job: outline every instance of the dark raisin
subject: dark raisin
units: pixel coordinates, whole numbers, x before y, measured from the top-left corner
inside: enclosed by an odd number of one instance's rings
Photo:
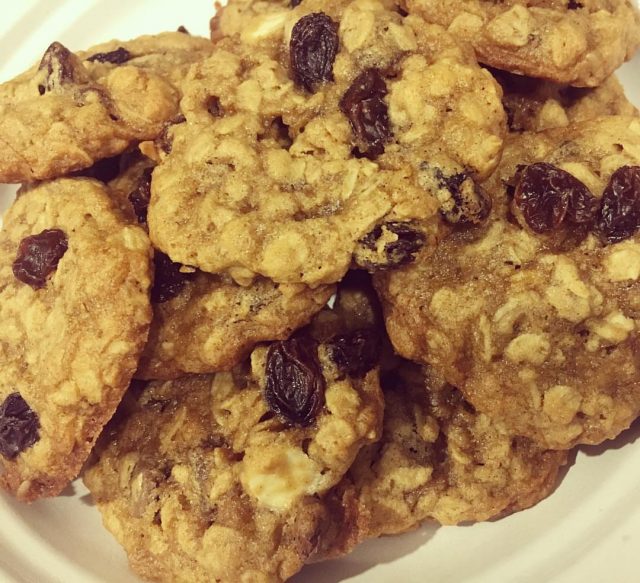
[[[492,206],[492,200],[482,187],[478,185],[468,173],[464,172],[454,174],[450,176],[445,175],[440,169],[435,168],[435,177],[439,188],[446,190],[451,196],[448,206],[442,209],[442,214],[450,224],[465,226],[482,224],[489,217]]]
[[[349,119],[353,132],[358,143],[355,154],[374,159],[384,152],[385,144],[391,139],[392,135],[388,114],[388,108],[384,98],[387,93],[386,83],[378,69],[368,69],[357,77],[343,96],[340,102],[340,109]]]
[[[327,343],[329,356],[336,365],[341,375],[361,378],[374,367],[379,360],[380,354],[380,336],[373,330],[360,330],[337,336]]]
[[[207,101],[207,109],[210,114],[214,117],[222,117],[223,111],[220,101],[219,97],[215,96],[210,96]]]
[[[116,178],[120,172],[121,155],[111,157],[96,161],[91,167],[72,174],[75,176],[93,178],[102,182],[107,183]]]
[[[540,234],[558,230],[565,220],[575,224],[584,224],[593,219],[597,210],[597,201],[593,202],[594,197],[586,186],[580,181],[565,171],[553,165],[546,163],[537,163],[528,166],[519,171],[519,179],[515,188],[514,199],[515,207],[520,211],[525,222],[533,231]]]
[[[88,61],[95,62],[115,64],[122,64],[133,58],[133,55],[128,50],[123,47],[120,47],[112,51],[97,53],[87,58]]]
[[[448,438],[446,432],[440,431],[436,440],[431,446],[431,464],[434,465],[436,470],[440,469],[446,462],[448,458]]]
[[[73,83],[79,83],[87,81],[87,76],[78,58],[59,42],[53,42],[47,49],[39,65],[38,70],[46,72],[46,78],[44,83],[38,86],[39,93],[42,95],[58,86]]]
[[[309,426],[314,422],[323,405],[326,386],[317,354],[317,344],[311,337],[301,336],[272,344],[267,353],[265,399],[268,406],[282,421],[295,426]]]
[[[601,201],[592,194],[585,185],[584,188],[578,188],[572,189],[569,198],[567,212],[565,220],[574,225],[591,227],[596,220],[601,206]]]
[[[415,255],[420,251],[426,242],[426,236],[409,223],[392,221],[377,226],[369,233],[359,241],[359,245],[362,249],[356,251],[355,260],[357,265],[370,271],[376,271],[396,267],[410,263],[415,259]]]
[[[20,394],[16,392],[8,395],[0,407],[0,454],[9,460],[13,460],[21,453],[36,443],[40,438],[39,434],[40,424],[37,414],[32,410]]]
[[[633,236],[640,227],[640,166],[623,166],[612,175],[608,185],[603,193],[601,209],[597,221],[596,228],[602,238],[609,243],[615,243]]]
[[[172,299],[178,295],[182,290],[187,282],[194,277],[194,274],[181,271],[183,267],[181,264],[173,262],[166,254],[156,251],[154,255],[155,278],[151,293],[151,301],[156,304],[163,303]]]
[[[151,179],[153,168],[146,168],[140,178],[136,189],[131,192],[128,197],[137,218],[139,224],[147,224],[147,215],[151,192]]]
[[[68,241],[64,231],[57,229],[43,230],[40,234],[27,237],[21,241],[13,267],[14,276],[20,281],[29,285],[34,289],[39,289],[44,287],[50,274],[56,270],[59,262],[68,249]]]
[[[181,124],[186,122],[186,119],[184,115],[178,115],[178,116],[165,125],[160,135],[157,139],[157,143],[162,150],[167,154],[171,153],[172,149],[172,138],[170,134],[170,130],[172,126]]]
[[[333,66],[339,45],[338,30],[338,24],[325,14],[321,12],[309,14],[300,19],[293,27],[290,44],[290,58],[293,81],[313,94],[319,84],[328,81],[333,81]]]
[[[293,8],[294,8],[301,4],[302,0],[290,0],[290,7]]]
[[[188,35],[190,35],[190,33],[186,27],[182,25],[180,25],[177,30],[177,32],[182,33]]]
[[[583,4],[574,0],[569,0],[568,3],[568,9],[573,10],[583,8],[584,6]]]

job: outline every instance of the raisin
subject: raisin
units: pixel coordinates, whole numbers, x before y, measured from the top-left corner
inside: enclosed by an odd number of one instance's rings
[[[301,336],[272,344],[267,354],[266,371],[266,383],[264,395],[268,407],[283,421],[289,424],[302,427],[311,425],[315,420],[323,405],[326,386],[317,354],[317,343],[310,337]]]
[[[567,212],[565,220],[574,225],[581,225],[591,227],[596,220],[601,206],[601,201],[593,195],[585,185],[584,188],[575,189],[571,191],[569,198]]]
[[[182,290],[187,282],[194,277],[194,273],[182,272],[183,265],[174,262],[165,254],[156,250],[154,256],[154,262],[155,272],[154,283],[151,292],[151,301],[157,304],[166,302],[176,297]]]
[[[290,60],[293,79],[296,85],[304,88],[309,92],[314,93],[318,85],[327,81],[333,81],[333,65],[337,54],[339,43],[338,32],[338,24],[322,12],[308,14],[300,19],[293,27],[290,44]]]
[[[602,204],[597,221],[596,228],[603,240],[609,243],[615,243],[633,236],[640,227],[640,166],[625,166],[620,168],[612,175],[608,185],[603,193]]]
[[[122,64],[133,58],[133,55],[123,47],[120,47],[112,51],[97,53],[87,58],[87,61],[114,64]]]
[[[348,118],[358,144],[354,154],[358,156],[374,159],[384,152],[385,144],[391,139],[392,135],[388,114],[388,108],[384,98],[387,93],[386,84],[379,70],[373,68],[365,71],[355,79],[340,101],[340,109]]]
[[[574,0],[569,0],[568,3],[568,9],[573,10],[583,8],[584,6],[583,4]]]
[[[447,176],[439,169],[435,169],[438,186],[451,194],[451,203],[449,207],[442,210],[442,214],[450,224],[466,226],[482,224],[489,217],[492,206],[492,200],[489,196],[473,179],[467,172],[457,173],[451,176]]]
[[[380,354],[380,346],[379,335],[373,330],[357,330],[353,332],[337,336],[330,341],[327,345],[330,358],[336,365],[342,376],[361,378],[374,367],[379,360]]]
[[[223,111],[220,101],[219,97],[215,96],[210,96],[207,100],[207,111],[214,117],[222,117]]]
[[[40,424],[37,414],[32,410],[20,394],[16,392],[8,395],[0,407],[0,454],[9,460],[13,460],[21,453],[36,443],[40,438],[39,434]]]
[[[47,48],[37,70],[42,71],[46,71],[46,76],[45,83],[38,86],[40,95],[44,95],[47,91],[51,91],[55,88],[65,84],[86,82],[88,78],[78,58],[59,42],[54,42]]]
[[[43,230],[40,234],[27,237],[21,241],[13,267],[14,276],[20,281],[29,285],[34,289],[39,289],[45,287],[48,276],[56,270],[59,262],[68,249],[68,241],[64,232],[58,229]]]
[[[130,193],[128,197],[138,221],[139,224],[145,225],[147,222],[147,215],[150,198],[152,168],[147,168],[144,171],[135,190]]]
[[[158,137],[156,142],[163,152],[167,154],[171,153],[173,144],[173,139],[170,134],[170,130],[172,126],[181,124],[186,122],[185,116],[180,114],[173,119],[165,125],[161,133]]]
[[[392,221],[377,226],[369,233],[359,241],[359,245],[362,249],[356,251],[355,261],[360,267],[373,271],[396,267],[410,263],[415,259],[415,255],[420,251],[426,242],[426,236],[409,223]]]
[[[564,221],[580,225],[587,224],[596,217],[598,201],[583,183],[565,171],[553,165],[546,163],[536,163],[519,170],[519,176],[514,195],[514,204],[521,213],[526,224],[535,232],[540,234],[558,230]]]
[[[301,0],[290,0],[290,7],[293,8],[297,7],[303,1]]]
[[[177,32],[182,33],[188,35],[190,35],[190,33],[187,28],[183,25],[180,25],[177,30]]]

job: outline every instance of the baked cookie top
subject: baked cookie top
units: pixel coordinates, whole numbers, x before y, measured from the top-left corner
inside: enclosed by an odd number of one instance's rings
[[[115,210],[105,190],[99,183],[86,179],[61,179],[32,188],[20,196],[6,214],[0,238],[0,484],[23,500],[56,495],[77,475],[101,430],[113,414],[132,377],[147,336],[151,315],[149,299],[151,246],[143,229],[127,225]]]
[[[420,248],[433,245],[434,221],[441,206],[438,184],[453,175],[470,184],[490,173],[499,159],[505,127],[500,90],[488,72],[479,68],[471,52],[459,46],[441,27],[429,25],[415,16],[403,17],[390,1],[323,2],[311,0],[292,8],[285,2],[272,3],[264,27],[257,26],[253,37],[238,34],[218,41],[213,56],[192,69],[181,106],[187,122],[174,125],[161,145],[168,152],[154,172],[149,217],[150,234],[154,244],[174,260],[213,273],[228,272],[236,281],[247,282],[258,273],[280,283],[305,283],[312,286],[339,281],[355,258],[355,264],[374,270],[407,263]]]
[[[0,134],[4,143],[0,153],[0,182],[25,182],[53,178],[89,167],[96,161],[122,153],[132,142],[156,138],[167,123],[178,114],[179,83],[189,65],[210,53],[211,44],[208,40],[179,33],[165,33],[152,37],[148,36],[124,42],[114,41],[75,55],[59,43],[53,43],[46,51],[39,65],[11,81],[0,85]]]
[[[323,308],[335,290],[335,286],[323,286],[313,289],[301,284],[277,284],[260,277],[247,286],[241,286],[227,278],[184,267],[174,262],[157,250],[154,257],[155,275],[151,296],[154,312],[149,339],[141,358],[136,378],[152,380],[157,379],[165,380],[177,378],[187,373],[209,373],[233,368],[260,342],[286,338],[295,330],[307,324],[315,314]],[[150,195],[151,173],[155,164],[146,157],[134,153],[122,155],[120,175],[109,183],[111,193],[118,206],[130,221],[146,226],[146,212]]]
[[[568,448],[577,443],[598,443],[623,431],[640,414],[640,376],[638,319],[640,312],[640,119],[606,116],[590,122],[536,134],[526,133],[510,138],[501,165],[487,186],[497,208],[487,227],[452,234],[431,259],[392,274],[377,276],[376,282],[385,302],[388,331],[397,350],[408,358],[429,363],[455,385],[478,410],[503,423],[515,434],[528,435],[548,448]]]
[[[282,581],[296,573],[315,552],[327,515],[321,496],[341,479],[361,447],[379,438],[383,406],[376,368],[360,371],[346,365],[337,355],[348,353],[341,335],[318,345],[310,335],[298,335],[292,339],[259,348],[252,354],[250,367],[240,367],[233,372],[151,384],[133,393],[97,449],[97,459],[84,477],[108,528],[126,549],[135,572],[158,581]]]
[[[640,15],[631,0],[560,0],[508,0],[497,2],[490,0],[404,0],[405,8],[429,21],[442,25],[453,35],[468,42],[474,47],[479,61],[496,68],[532,77],[536,77],[580,87],[594,87],[600,85],[626,60],[630,59],[640,44]]]
[[[567,461],[567,452],[540,449],[531,440],[511,435],[503,425],[476,411],[463,397],[461,392],[438,377],[430,369],[404,362],[382,379],[386,405],[383,433],[380,441],[364,449],[335,493],[333,504],[329,506],[334,523],[331,529],[327,529],[322,540],[324,556],[334,556],[349,551],[354,545],[368,538],[399,533],[416,527],[428,519],[446,525],[485,520],[530,507],[550,494],[557,484],[559,470]]]
[[[565,127],[573,123],[586,121],[606,115],[614,115],[637,116],[638,112],[634,105],[627,99],[624,89],[616,77],[612,76],[605,80],[602,85],[594,88],[578,88],[523,76],[492,69],[492,73],[504,91],[503,104],[507,113],[509,130],[513,132],[532,131],[542,131],[555,128]]]

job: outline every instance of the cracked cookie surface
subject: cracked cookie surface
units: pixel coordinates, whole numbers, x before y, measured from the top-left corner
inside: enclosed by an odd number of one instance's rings
[[[75,55],[59,43],[53,43],[47,50],[39,65],[14,79],[0,85],[0,130],[3,146],[0,152],[0,179],[4,182],[26,182],[57,177],[92,166],[93,162],[119,154],[136,141],[155,139],[178,112],[179,84],[190,64],[202,58],[210,52],[211,43],[206,39],[178,33],[165,33],[160,35],[142,37],[129,41],[111,41]]]
[[[383,406],[376,367],[350,377],[333,361],[332,345],[336,338],[313,344],[309,335],[296,335],[294,339],[255,349],[249,367],[241,367],[232,372],[151,384],[133,391],[97,448],[97,458],[84,477],[108,528],[126,549],[135,572],[159,581],[282,581],[296,573],[315,552],[328,516],[321,497],[342,478],[359,450],[379,437]],[[282,374],[295,374],[296,395],[280,384]],[[335,331],[345,332],[334,320]],[[304,391],[320,391],[315,397]],[[323,332],[330,330],[325,321]]]
[[[640,361],[638,357],[640,226],[640,119],[613,116],[545,132],[510,137],[500,167],[486,186],[498,208],[487,227],[455,234],[443,242],[433,258],[386,276],[376,276],[376,284],[384,300],[389,333],[396,349],[405,357],[431,364],[464,393],[466,399],[480,411],[504,423],[514,433],[530,436],[546,447],[565,449],[579,443],[598,443],[625,430],[640,412]]]
[[[132,377],[147,336],[151,315],[149,299],[151,245],[143,230],[126,224],[114,209],[106,191],[99,183],[86,179],[61,179],[34,187],[23,193],[5,215],[0,240],[0,483],[24,501],[58,494],[78,473],[103,427],[113,414]]]
[[[479,61],[496,68],[525,75],[581,87],[595,87],[603,82],[626,60],[630,59],[640,44],[640,16],[630,0],[583,0],[579,2],[572,0],[509,0],[498,2],[489,0],[405,0],[408,11],[447,28],[450,33],[468,42],[474,47]]]
[[[404,17],[387,1],[319,2],[311,0],[291,9],[286,2],[271,3],[265,27],[254,26],[254,36],[238,35],[218,40],[214,56],[192,69],[181,106],[187,122],[172,126],[162,161],[154,172],[149,219],[151,239],[175,261],[215,273],[226,272],[242,283],[259,274],[281,283],[306,283],[312,286],[339,281],[352,262],[372,270],[408,263],[419,248],[432,246],[437,236],[437,220],[441,204],[433,176],[464,176],[469,182],[489,175],[499,159],[505,127],[500,90],[488,73],[478,67],[470,50],[461,47],[438,26],[429,25],[416,17]]]

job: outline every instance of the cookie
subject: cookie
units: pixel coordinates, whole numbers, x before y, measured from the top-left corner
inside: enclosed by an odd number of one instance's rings
[[[231,369],[248,355],[259,342],[285,339],[295,330],[307,324],[312,317],[323,308],[335,290],[334,286],[321,286],[315,289],[299,284],[277,284],[263,278],[257,279],[248,286],[243,287],[226,278],[183,267],[170,261],[166,255],[156,251],[155,260],[155,280],[151,295],[154,313],[148,342],[142,355],[136,377],[140,379],[174,379],[189,373],[208,373]],[[108,184],[112,195],[121,210],[131,222],[146,225],[146,210],[149,199],[153,162],[143,156],[132,154],[123,156],[121,174]]]
[[[25,501],[58,494],[79,472],[102,428],[111,417],[129,384],[147,337],[151,315],[149,299],[151,246],[143,229],[127,225],[115,210],[103,186],[89,179],[61,179],[30,188],[20,196],[4,217],[4,226],[0,236],[0,484]]]
[[[342,335],[319,345],[306,333],[253,351],[250,368],[162,383],[154,382],[131,393],[131,400],[106,432],[97,449],[97,458],[83,478],[102,514],[105,525],[127,550],[132,568],[143,577],[159,581],[283,581],[299,570],[315,553],[328,516],[321,497],[342,478],[360,448],[379,438],[383,404],[376,369],[362,370],[341,367],[337,354],[345,355]]]
[[[136,141],[154,139],[177,114],[180,95],[178,84],[190,64],[208,54],[210,45],[207,40],[178,33],[166,33],[152,37],[143,37],[126,42],[114,41],[75,55],[59,43],[53,43],[46,51],[39,65],[13,80],[0,85],[0,131],[4,145],[0,153],[0,182],[26,182],[53,178],[92,166],[94,162],[117,155]]]
[[[434,246],[441,203],[434,175],[442,182],[453,175],[470,184],[490,173],[499,159],[505,127],[500,91],[488,72],[479,68],[470,50],[461,47],[440,27],[427,24],[417,17],[403,17],[392,2],[355,0],[350,2],[305,1],[293,9],[285,2],[273,3],[267,21],[278,26],[259,28],[252,42],[240,34],[218,40],[213,57],[192,68],[181,106],[186,121],[169,129],[163,159],[154,172],[149,217],[150,235],[155,245],[175,261],[214,273],[227,273],[243,284],[258,274],[280,283],[303,283],[313,286],[339,281],[352,263],[371,270],[392,268],[410,261],[419,249]],[[484,213],[484,199],[476,202],[475,216],[464,217],[471,223]]]
[[[384,300],[388,331],[397,350],[409,359],[429,363],[463,392],[477,410],[503,423],[515,434],[529,436],[545,447],[563,449],[580,443],[595,444],[622,432],[640,414],[640,373],[638,321],[640,310],[640,119],[614,116],[536,134],[526,133],[510,138],[499,169],[486,187],[493,195],[496,209],[487,227],[458,232],[443,242],[434,256],[393,274],[376,276],[376,284]]]
[[[628,100],[622,86],[615,76],[607,78],[600,87],[592,88],[577,88],[513,74],[495,69],[491,72],[504,90],[503,104],[507,113],[509,130],[513,132],[537,131],[568,126],[572,123],[587,121],[605,115],[616,115],[637,116],[639,111]]]
[[[491,0],[406,0],[404,4],[408,11],[422,16],[425,20],[444,26],[453,35],[471,44],[475,50],[479,61],[493,67],[515,73],[579,87],[595,87],[601,84],[626,60],[630,59],[640,45],[640,16],[630,0],[538,0],[534,2],[523,0],[509,0],[498,2]]]
[[[347,476],[333,496],[333,504],[328,506],[334,525],[325,531],[320,552],[326,557],[343,554],[365,539],[404,532],[429,520],[448,525],[486,520],[530,507],[549,495],[557,484],[560,470],[567,460],[566,452],[539,449],[530,439],[510,435],[503,425],[476,411],[463,397],[461,392],[438,377],[429,369],[405,362],[382,379],[386,405],[383,433],[380,442],[365,448],[358,456]]]

